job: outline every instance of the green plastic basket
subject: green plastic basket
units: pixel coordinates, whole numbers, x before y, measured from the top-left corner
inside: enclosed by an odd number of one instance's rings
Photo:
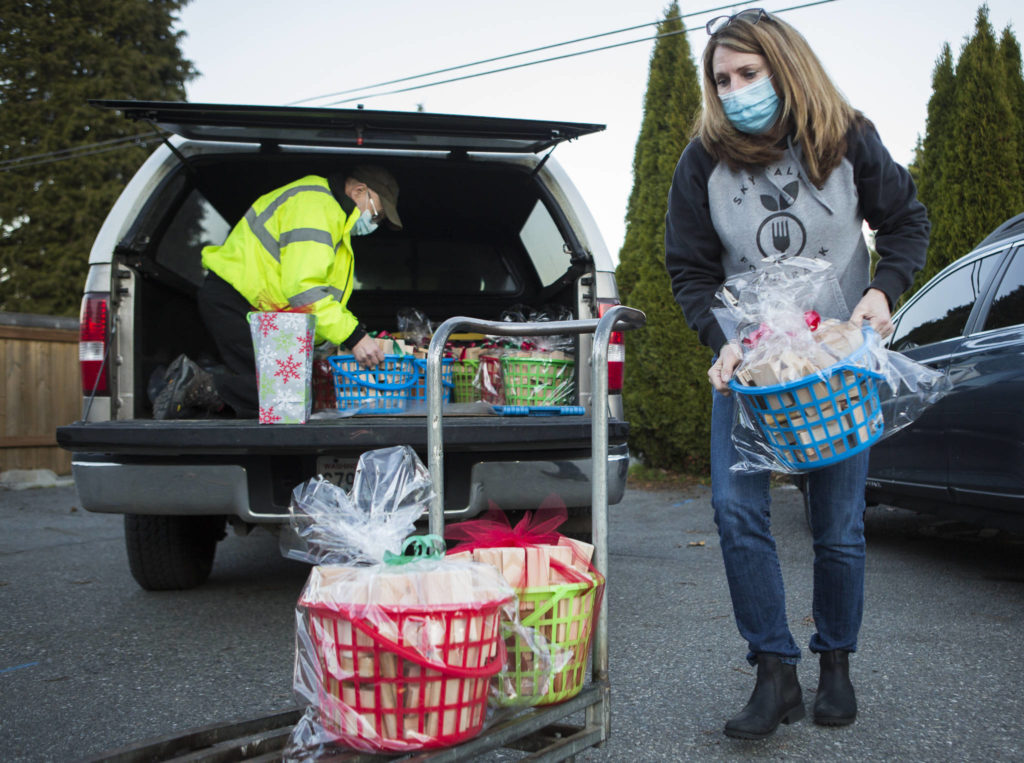
[[[451,370],[451,380],[454,386],[452,393],[452,402],[457,403],[464,403],[475,402],[481,399],[480,391],[475,382],[480,360],[474,359],[466,359],[461,361],[454,361]]]
[[[557,359],[518,357],[502,357],[502,371],[505,399],[505,403],[511,405],[559,405],[571,402],[573,390],[574,359]]]
[[[506,669],[497,676],[507,691],[499,693],[498,704],[506,706],[532,706],[553,704],[568,700],[580,692],[585,680],[594,626],[605,583],[599,572],[588,573],[588,581],[517,589],[521,625],[534,629],[547,639],[552,652],[552,663],[568,652],[570,656],[564,667],[552,674],[536,662],[533,647],[516,633],[509,634],[505,640],[507,655]]]

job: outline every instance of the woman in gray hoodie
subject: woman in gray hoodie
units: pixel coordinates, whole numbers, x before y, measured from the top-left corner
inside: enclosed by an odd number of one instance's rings
[[[708,376],[713,388],[711,447],[712,500],[737,626],[749,645],[748,661],[757,667],[756,685],[747,705],[724,726],[728,736],[758,739],[772,734],[779,724],[799,720],[805,713],[796,667],[802,653],[788,628],[782,577],[769,519],[768,471],[730,471],[740,459],[731,438],[735,402],[727,385],[741,358],[713,317],[715,294],[728,277],[759,268],[769,257],[822,257],[831,263],[842,293],[818,309],[822,316],[868,323],[883,337],[892,332],[891,309],[925,261],[930,226],[908,172],[891,159],[872,124],[839,93],[804,38],[788,24],[758,8],[708,22],[709,41],[702,59],[704,102],[692,139],[678,162],[669,196],[666,223],[666,263],[676,301],[702,342],[717,354]],[[847,655],[856,650],[863,609],[865,548],[863,518],[868,452],[864,452],[808,474],[815,556],[813,610],[816,631],[808,646],[820,659],[819,685],[812,714],[816,723],[832,726],[852,724],[857,712]],[[875,232],[879,260],[873,276],[862,228],[865,221]]]

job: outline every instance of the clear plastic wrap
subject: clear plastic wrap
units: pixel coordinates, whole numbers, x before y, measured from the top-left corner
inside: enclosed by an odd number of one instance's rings
[[[743,355],[730,386],[738,398],[732,436],[741,459],[730,468],[742,471],[770,470],[792,473],[828,466],[858,453],[913,422],[923,410],[947,393],[951,385],[944,375],[883,347],[876,333],[841,319],[849,316],[830,262],[797,257],[771,262],[763,269],[728,280],[716,295],[723,306],[714,310],[721,326]],[[820,309],[832,317],[822,320]]]
[[[433,330],[430,320],[422,311],[413,307],[407,307],[398,311],[396,317],[398,330],[406,343],[415,347],[425,348],[429,345]]]
[[[427,558],[406,564],[359,567],[324,565],[313,568],[296,611],[296,656],[294,688],[299,699],[308,704],[305,723],[296,726],[291,747],[309,752],[334,744],[365,751],[403,752],[452,745],[469,739],[484,727],[490,682],[506,662],[501,621],[514,619],[515,595],[503,577],[490,565]]]
[[[524,304],[517,304],[503,311],[499,320],[506,322],[539,322],[568,321],[573,320],[572,311],[563,305],[548,304],[539,308],[535,308]],[[524,343],[528,348],[545,352],[562,352],[570,355],[574,352],[575,342],[574,337],[570,335],[538,335],[524,338]]]
[[[505,642],[521,644],[543,664],[551,652],[532,630],[519,624],[515,592],[501,573],[488,563],[444,558],[444,541],[434,536],[408,536],[433,497],[429,474],[410,447],[402,446],[368,452],[361,457],[350,494],[319,478],[295,488],[291,509],[293,541],[281,543],[285,556],[314,563],[296,608],[296,650],[293,689],[306,710],[293,732],[285,759],[316,759],[345,747],[368,752],[406,752],[447,746],[465,741],[479,732],[487,719],[487,706],[507,659]]]
[[[292,533],[281,532],[282,555],[312,564],[373,564],[383,561],[386,552],[399,553],[406,538],[415,531],[415,521],[424,514],[434,493],[429,472],[412,449],[406,445],[365,452],[358,461],[351,494],[321,477],[296,486],[289,508]]]
[[[544,705],[564,701],[579,692],[584,683],[594,623],[602,600],[604,579],[591,563],[593,545],[560,535],[556,530],[567,518],[565,506],[552,496],[535,512],[529,512],[512,528],[505,513],[495,507],[480,519],[466,521],[448,528],[447,538],[465,541],[449,553],[449,558],[484,562],[493,565],[517,591],[520,623],[535,634],[533,643],[529,641],[530,631],[512,630],[505,633],[509,660],[496,685],[495,704],[502,706]]]

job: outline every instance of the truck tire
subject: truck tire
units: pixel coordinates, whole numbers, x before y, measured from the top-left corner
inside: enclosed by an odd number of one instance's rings
[[[191,589],[206,581],[211,571],[217,542],[224,537],[225,517],[144,515],[126,514],[124,523],[126,546],[131,575],[142,588],[150,591]]]

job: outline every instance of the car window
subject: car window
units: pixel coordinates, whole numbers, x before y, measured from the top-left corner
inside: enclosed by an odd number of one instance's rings
[[[1018,249],[1002,279],[996,292],[984,326],[984,330],[989,330],[1024,324],[1024,250]]]
[[[223,244],[230,230],[230,225],[198,191],[193,190],[178,210],[171,223],[159,242],[155,256],[156,262],[198,285],[202,283],[204,275],[201,264],[201,251],[204,246]]]
[[[569,265],[569,259],[565,253],[564,240],[549,212],[542,202],[538,201],[520,231],[519,236],[533,263],[543,286],[547,286],[553,283],[566,272]]]
[[[466,241],[395,238],[377,236],[354,242],[355,256],[354,287],[359,290],[367,290],[437,292],[456,294],[512,294],[518,290],[518,285],[511,272],[499,245],[492,241]]]
[[[999,257],[990,255],[951,272],[929,283],[924,292],[901,314],[890,346],[897,351],[903,351],[918,346],[934,343],[962,335],[968,318],[981,290],[991,275]]]

